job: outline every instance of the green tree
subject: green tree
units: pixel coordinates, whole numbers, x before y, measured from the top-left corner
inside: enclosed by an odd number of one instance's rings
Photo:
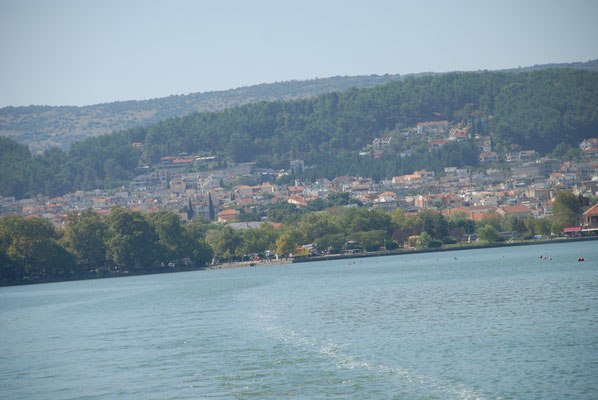
[[[418,248],[428,248],[432,240],[432,236],[425,231],[419,235],[416,246]]]
[[[358,232],[374,230],[385,230],[392,233],[391,216],[383,211],[376,210],[365,208],[360,208],[354,207],[346,210],[341,217],[341,227],[346,232]]]
[[[552,232],[562,232],[564,227],[579,225],[579,216],[580,206],[578,197],[574,195],[571,191],[565,190],[556,193],[552,206]]]
[[[398,208],[391,213],[392,233],[392,239],[401,244],[407,241],[408,237],[413,235],[421,233],[421,228],[418,223],[415,217],[405,215],[402,209]]]
[[[168,260],[173,260],[185,256],[182,252],[183,244],[183,234],[184,230],[180,218],[176,213],[169,211],[162,210],[160,211],[149,213],[149,219],[155,231],[158,235],[159,243],[162,247],[163,255]]]
[[[77,257],[79,263],[92,268],[97,268],[105,265],[107,249],[106,244],[107,225],[105,219],[90,209],[88,209],[80,213],[72,212],[68,216],[63,239],[67,247],[72,250]]]
[[[209,217],[210,221],[214,221],[215,219],[215,212],[213,202],[211,196],[211,192],[209,192]]]
[[[491,211],[493,212],[489,212],[485,213],[482,219],[479,223],[479,226],[483,227],[484,226],[489,225],[491,226],[498,232],[502,230],[503,217],[497,212],[495,211]]]
[[[73,273],[76,267],[74,255],[57,243],[58,236],[54,226],[47,220],[43,218],[27,218],[18,215],[10,214],[0,218],[0,245],[6,258],[11,260],[9,268],[4,271],[7,276],[14,276],[18,279],[50,279]]]
[[[154,228],[148,219],[143,214],[120,207],[114,207],[107,219],[108,227],[108,237],[107,242],[108,254],[111,260],[118,266],[125,268],[150,269],[157,260],[157,256],[159,252],[158,242],[159,238]]]
[[[426,209],[419,212],[417,216],[418,222],[422,229],[424,231],[430,234],[433,238],[438,239],[442,239],[448,235],[448,226],[447,222],[444,217],[440,212],[434,210],[430,210]]]
[[[10,282],[15,281],[21,278],[23,274],[19,270],[17,262],[6,253],[6,249],[0,244],[0,282]]]
[[[243,248],[245,254],[256,253],[262,253],[268,250],[275,249],[277,240],[280,234],[280,230],[273,227],[271,224],[265,223],[258,228],[245,230],[243,234]]]
[[[188,220],[192,220],[195,215],[195,213],[191,199],[188,199],[187,212],[187,216]]]
[[[450,237],[457,239],[457,240],[462,237],[466,234],[470,234],[474,233],[476,228],[475,221],[468,218],[468,214],[464,212],[456,212],[448,216],[447,220],[449,232]]]
[[[219,231],[214,231],[208,232],[207,240],[214,250],[216,256],[221,258],[230,259],[231,256],[236,254],[238,248],[241,248],[243,242],[240,234],[229,226],[225,226]]]
[[[371,230],[373,231],[361,232],[356,232],[349,235],[348,238],[350,240],[356,241],[360,243],[366,251],[377,251],[384,247],[387,240],[390,241],[387,234],[386,230]]]
[[[192,231],[184,230],[182,242],[180,249],[181,254],[190,259],[196,267],[202,267],[211,262],[215,252],[205,240],[193,234]]]
[[[276,240],[276,253],[281,255],[284,257],[288,256],[289,254],[293,252],[297,245],[297,243],[293,241],[292,236],[288,233],[284,233]]]
[[[525,220],[520,217],[514,215],[510,215],[504,218],[503,225],[503,231],[508,232],[516,232],[521,234],[526,231],[526,227]]]
[[[306,243],[313,243],[316,239],[328,234],[335,234],[341,232],[340,220],[336,217],[324,212],[312,212],[304,215],[301,219],[298,230],[302,241]]]
[[[327,251],[331,253],[338,253],[342,248],[342,247],[346,241],[345,234],[343,233],[338,233],[334,234],[326,234],[316,239],[315,239],[314,243],[318,246],[319,249],[323,251]]]
[[[478,235],[481,240],[484,240],[490,243],[491,243],[495,242],[499,240],[499,236],[498,232],[494,226],[490,224],[486,224],[488,225],[483,225],[478,228]]]

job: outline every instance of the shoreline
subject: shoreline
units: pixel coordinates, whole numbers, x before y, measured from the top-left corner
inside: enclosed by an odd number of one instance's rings
[[[232,269],[236,268],[255,267],[262,267],[279,265],[290,264],[293,262],[289,257],[288,259],[268,260],[245,261],[239,262],[232,262],[224,263],[213,265],[208,265],[199,269],[200,271],[209,270]]]
[[[429,248],[421,249],[399,250],[371,252],[350,255],[338,254],[319,256],[313,256],[294,258],[289,258],[274,260],[265,260],[234,262],[223,263],[214,265],[207,265],[203,267],[174,270],[166,270],[120,273],[113,273],[101,275],[80,275],[66,276],[61,279],[26,281],[4,282],[0,282],[0,287],[5,287],[64,282],[99,279],[105,279],[138,276],[148,275],[181,273],[185,272],[230,269],[253,267],[270,267],[274,266],[310,262],[327,261],[362,258],[392,256],[455,251],[481,249],[489,248],[527,246],[547,244],[565,243],[598,240],[598,236],[590,236],[588,237],[565,238],[555,239],[537,239],[533,241],[522,241],[511,243],[502,242],[498,243],[476,244],[454,245],[450,247]]]
[[[312,262],[321,261],[337,260],[358,258],[379,257],[416,254],[455,251],[479,249],[505,247],[511,247],[535,245],[548,244],[564,243],[586,241],[598,240],[598,236],[590,236],[588,237],[569,238],[557,239],[537,239],[533,241],[521,241],[510,243],[503,242],[495,243],[477,244],[455,245],[451,247],[427,248],[422,249],[382,251],[348,255],[339,254],[319,256],[304,257],[293,259],[292,263]]]

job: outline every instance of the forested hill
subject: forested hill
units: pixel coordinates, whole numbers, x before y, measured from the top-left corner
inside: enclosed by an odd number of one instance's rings
[[[58,195],[78,189],[90,189],[116,186],[133,177],[132,171],[141,163],[155,164],[162,157],[185,152],[191,154],[218,155],[235,162],[256,161],[260,167],[287,168],[291,159],[302,158],[310,165],[318,165],[309,173],[329,177],[348,174],[358,174],[378,179],[425,168],[440,170],[446,166],[476,165],[477,161],[475,145],[446,146],[439,152],[429,152],[426,146],[406,149],[399,139],[392,152],[376,161],[358,156],[359,152],[375,138],[391,134],[401,138],[400,132],[423,121],[446,120],[456,124],[473,111],[483,112],[487,117],[483,133],[491,134],[496,149],[508,149],[513,143],[545,154],[560,146],[575,146],[585,138],[594,137],[598,131],[598,72],[569,69],[553,69],[514,74],[497,72],[455,73],[418,77],[366,89],[354,89],[326,94],[311,99],[254,103],[222,111],[197,113],[74,143],[67,152],[53,149],[35,157],[30,156],[25,146],[0,138],[0,194],[24,197],[39,193]],[[396,151],[413,150],[413,157],[400,158]],[[131,147],[134,142],[144,143],[144,152]]]
[[[353,87],[364,88],[376,86],[394,80],[403,79],[407,76],[394,75],[372,76],[336,77],[310,80],[281,82],[244,87],[222,91],[176,95],[148,100],[115,102],[80,107],[72,106],[46,106],[6,107],[0,109],[0,136],[9,137],[28,146],[35,154],[51,147],[58,147],[65,150],[74,142],[119,130],[151,124],[169,118],[182,116],[198,111],[215,111],[261,101],[304,99],[330,92],[346,90]]]
[[[123,129],[147,125],[169,118],[183,116],[196,111],[216,111],[245,104],[263,101],[302,99],[310,98],[325,93],[346,90],[350,88],[367,88],[416,76],[428,75],[424,73],[415,75],[399,75],[340,77],[264,84],[228,90],[166,97],[149,100],[116,102],[80,107],[71,106],[57,107],[48,106],[6,107],[0,109],[0,136],[5,136],[27,145],[34,154],[54,146],[66,150],[73,142]],[[584,62],[541,65],[505,70],[509,72],[524,72],[552,68],[566,68],[598,71],[598,60]]]

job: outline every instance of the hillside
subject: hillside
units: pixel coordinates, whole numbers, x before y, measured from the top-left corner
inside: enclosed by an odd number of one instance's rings
[[[424,121],[444,120],[457,124],[473,111],[489,116],[475,128],[491,137],[496,150],[507,150],[516,145],[545,154],[559,147],[572,148],[585,138],[594,137],[598,129],[598,72],[570,69],[550,69],[516,74],[496,72],[456,73],[424,76],[365,89],[355,89],[321,95],[311,99],[254,103],[222,111],[197,113],[144,127],[138,127],[73,143],[67,153],[56,148],[32,157],[26,147],[2,137],[0,141],[0,195],[26,197],[40,193],[58,195],[80,189],[93,189],[119,186],[134,177],[134,169],[141,164],[155,165],[164,157],[181,153],[211,155],[236,162],[256,161],[260,167],[287,168],[290,160],[299,158],[318,167],[305,172],[307,179],[352,174],[382,179],[424,168],[441,171],[446,166],[476,166],[477,148],[468,142],[433,151],[422,145],[398,141],[392,152],[377,160],[358,157],[358,153],[377,137],[393,135],[400,139],[406,129]],[[411,150],[413,157],[399,157],[397,152]],[[142,151],[131,143],[143,143]]]
[[[81,107],[71,106],[54,107],[50,106],[7,107],[0,109],[0,136],[8,137],[22,144],[26,144],[33,153],[39,153],[46,149],[55,146],[65,150],[73,143],[84,139],[138,126],[146,126],[168,118],[184,116],[193,112],[216,111],[241,105],[263,101],[306,99],[326,93],[346,90],[350,88],[367,88],[416,76],[429,75],[430,74],[400,75],[337,77],[300,81],[281,82],[257,85],[228,90],[173,96],[148,100],[116,102]],[[598,59],[594,61],[557,64],[548,64],[505,70],[505,72],[525,72],[550,68],[562,68],[598,71]]]
[[[20,143],[28,145],[32,152],[37,153],[54,146],[65,150],[74,142],[88,138],[138,126],[148,125],[169,118],[183,116],[193,112],[214,111],[262,101],[305,99],[325,93],[346,90],[353,87],[364,88],[376,86],[390,81],[404,79],[399,75],[336,77],[320,79],[271,83],[220,91],[176,95],[148,100],[116,102],[79,107],[73,106],[47,106],[5,107],[0,109],[0,136],[8,137]]]

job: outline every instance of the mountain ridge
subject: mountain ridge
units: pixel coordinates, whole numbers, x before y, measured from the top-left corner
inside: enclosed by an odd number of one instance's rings
[[[140,126],[146,126],[169,118],[180,117],[194,112],[217,111],[242,105],[264,101],[308,99],[321,94],[346,90],[352,88],[365,88],[377,86],[393,81],[400,81],[413,77],[443,74],[445,73],[424,72],[404,75],[394,74],[350,76],[341,76],[260,84],[219,91],[201,92],[142,100],[118,101],[85,106],[41,106],[37,105],[0,108],[0,136],[8,137],[22,144],[26,144],[33,153],[39,153],[51,147],[58,147],[65,150],[73,143],[88,138]],[[598,71],[598,59],[585,62],[543,64],[526,67],[499,70],[498,72],[522,72],[552,68],[565,68]]]

